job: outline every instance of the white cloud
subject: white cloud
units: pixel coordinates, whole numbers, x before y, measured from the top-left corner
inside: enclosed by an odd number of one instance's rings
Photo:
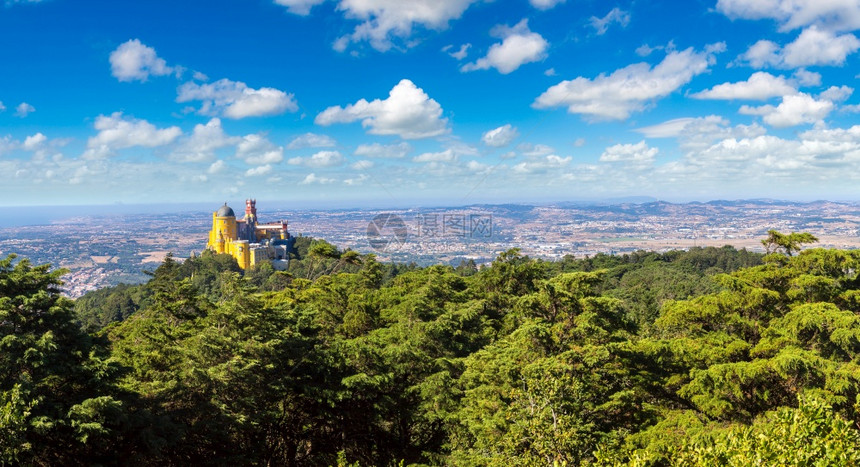
[[[516,128],[509,124],[505,125],[483,133],[482,140],[485,145],[492,147],[500,147],[507,146],[517,138],[519,134]]]
[[[706,148],[718,141],[728,139],[735,139],[754,138],[766,135],[766,129],[757,123],[731,126],[729,120],[715,115],[694,119],[678,135],[680,149],[690,152]]]
[[[844,86],[832,86],[819,94],[819,98],[833,102],[841,102],[849,98],[853,93],[854,89],[848,86],[842,85]]]
[[[349,43],[369,42],[374,49],[384,52],[392,48],[394,38],[407,39],[412,35],[414,26],[419,25],[428,29],[441,30],[446,28],[450,20],[458,19],[469,6],[480,0],[340,0],[338,8],[348,18],[361,21],[351,34],[342,37],[335,41],[335,50],[344,51]],[[411,44],[407,41],[406,46],[414,45],[414,40]]]
[[[47,140],[46,136],[40,132],[36,133],[36,134],[26,137],[24,143],[22,144],[22,148],[29,151],[34,151],[40,148]]]
[[[211,164],[207,170],[208,174],[215,174],[221,172],[226,168],[226,163],[222,160],[217,160]]]
[[[319,177],[314,174],[316,173],[309,173],[299,184],[307,185],[316,183],[319,184],[330,184],[335,182],[336,180],[331,178]]]
[[[100,132],[95,136],[89,138],[87,142],[87,148],[83,155],[84,159],[100,159],[114,154],[116,150],[135,146],[148,147],[157,147],[171,143],[181,135],[182,131],[176,126],[160,129],[146,121],[123,116],[121,112],[116,112],[108,116],[101,115],[96,118],[94,128]]]
[[[364,157],[375,158],[381,158],[396,159],[405,157],[412,149],[410,145],[405,142],[401,142],[401,143],[389,145],[384,145],[377,143],[359,145],[354,152],[355,155]]]
[[[821,74],[815,72],[811,72],[802,68],[795,71],[793,75],[794,77],[801,86],[819,86],[821,83]]]
[[[195,125],[192,134],[178,146],[171,156],[172,159],[182,162],[202,162],[209,161],[215,158],[215,153],[217,149],[237,144],[241,138],[228,136],[224,131],[218,118],[214,118],[205,124],[199,124]]]
[[[647,44],[643,44],[634,50],[636,54],[642,57],[646,57],[656,50],[658,50],[663,47],[652,47]]]
[[[351,168],[355,170],[366,170],[373,167],[374,166],[374,162],[373,161],[365,160],[359,160],[350,165]]]
[[[705,117],[672,119],[659,124],[634,130],[650,138],[659,138],[676,137],[682,150],[690,152],[702,150],[712,145],[716,142],[725,139],[752,138],[764,135],[767,131],[758,124],[730,126],[730,122],[725,118],[715,115],[710,115]]]
[[[132,81],[136,80],[144,82],[151,76],[160,76],[172,74],[175,70],[168,66],[164,60],[158,57],[154,49],[143,44],[137,39],[132,39],[122,44],[110,54],[109,59],[112,71],[112,75],[120,81]]]
[[[456,152],[450,148],[440,152],[430,153],[430,152],[421,154],[412,158],[413,162],[427,163],[428,162],[442,162],[449,163],[457,161],[458,157]]]
[[[470,43],[465,43],[467,44],[462,44],[458,50],[454,52],[449,52],[453,47],[453,45],[448,45],[441,50],[446,53],[450,56],[458,60],[463,60],[468,54],[468,49],[472,47]]]
[[[337,144],[335,140],[329,136],[325,135],[308,132],[295,138],[287,145],[287,149],[319,148],[330,147],[335,147]]]
[[[545,69],[544,74],[546,76],[556,76],[557,74],[555,68],[550,68],[546,70]]]
[[[4,106],[2,101],[0,101],[0,112],[2,112],[6,110],[6,107]]]
[[[759,40],[748,49],[745,53],[738,57],[739,61],[744,62],[755,68],[764,68],[765,66],[777,64],[781,62],[779,45],[769,40]]]
[[[417,87],[409,79],[402,79],[390,92],[388,98],[383,100],[377,99],[369,102],[364,99],[345,107],[331,106],[316,116],[315,123],[325,126],[337,123],[349,123],[360,119],[363,127],[369,128],[367,133],[381,135],[397,135],[405,139],[416,139],[436,136],[448,133],[447,118],[441,118],[442,109],[439,103],[429,97],[422,89]]]
[[[369,176],[365,174],[361,174],[356,178],[351,178],[343,180],[343,183],[346,185],[352,186],[356,185],[360,185],[369,178]]]
[[[546,108],[567,106],[569,113],[576,113],[597,119],[626,119],[632,112],[641,111],[651,102],[659,98],[665,97],[690,81],[693,77],[706,71],[713,58],[709,53],[697,53],[691,47],[683,51],[674,51],[668,54],[661,63],[653,67],[645,63],[633,64],[618,70],[607,76],[602,74],[593,79],[579,77],[573,80],[568,80],[551,87],[537,98],[533,104],[534,108]]]
[[[804,92],[797,94],[784,96],[781,103],[777,106],[767,105],[756,107],[742,106],[738,113],[749,115],[761,115],[765,123],[777,128],[781,128],[798,125],[804,123],[817,123],[827,116],[834,109],[834,104],[827,100],[817,100]]]
[[[501,43],[493,44],[488,51],[486,56],[472,63],[468,63],[461,67],[461,71],[465,72],[484,69],[495,68],[502,74],[510,73],[526,63],[534,62],[542,60],[546,57],[546,50],[550,44],[541,36],[529,30],[526,18],[512,27],[499,25],[492,29],[491,36],[503,39]]]
[[[287,7],[288,12],[298,15],[303,16],[309,15],[312,7],[324,3],[326,0],[273,0],[276,4]]]
[[[848,55],[852,54],[860,48],[860,41],[852,34],[837,35],[829,31],[817,29],[814,25],[803,31],[793,42],[785,46],[782,52],[782,60],[785,66],[793,68],[802,66],[819,65],[828,65],[839,66],[843,65]]]
[[[716,9],[730,18],[738,18],[754,20],[763,19],[773,19],[781,24],[781,30],[786,31],[810,25],[818,25],[827,29],[838,30],[849,30],[860,29],[860,4],[855,0],[718,0]]]
[[[271,143],[263,134],[250,134],[245,136],[238,142],[235,156],[240,159],[251,165],[261,165],[277,163],[282,161],[284,157],[283,155],[284,149]]]
[[[521,154],[528,157],[539,156],[545,156],[553,153],[554,149],[552,147],[542,144],[522,143],[516,146],[518,150],[522,153]]]
[[[35,112],[36,109],[31,105],[25,102],[21,102],[16,108],[16,113],[14,114],[18,117],[23,118],[27,116],[31,113]]]
[[[746,52],[739,57],[740,61],[746,63],[755,68],[761,68],[768,66],[779,68],[794,68],[808,66],[842,66],[848,56],[860,49],[860,42],[855,35],[849,33],[838,35],[830,31],[813,26],[803,30],[797,38],[783,48],[771,41],[761,40],[752,45]]]
[[[293,112],[299,109],[293,94],[289,94],[274,88],[265,87],[258,89],[249,88],[245,83],[232,81],[227,79],[222,79],[213,83],[203,84],[188,82],[180,86],[178,90],[177,102],[201,101],[202,105],[198,112],[205,115],[221,115],[228,118],[237,119],[252,117],[278,115],[288,111]]]
[[[343,164],[344,160],[343,156],[337,151],[320,151],[309,157],[295,157],[288,160],[288,163],[292,165],[299,165],[316,168],[321,168],[337,166]]]
[[[659,138],[676,137],[681,134],[681,133],[685,127],[696,119],[689,117],[669,120],[655,125],[636,129],[635,131],[641,133],[649,138]]]
[[[249,177],[265,175],[272,171],[272,166],[268,164],[264,165],[247,169],[245,173],[246,177]]]
[[[559,4],[563,3],[567,0],[529,0],[531,5],[536,8],[542,10],[547,10],[552,8]]]
[[[691,97],[698,99],[713,99],[732,100],[736,99],[753,100],[765,100],[772,97],[776,97],[794,93],[797,88],[782,76],[777,77],[765,72],[755,72],[745,81],[733,83],[724,83],[694,94]]]
[[[548,155],[519,163],[513,166],[512,170],[516,173],[526,174],[531,173],[543,173],[551,170],[555,170],[568,166],[572,159],[570,156],[566,157],[562,157],[555,155]]]
[[[608,147],[600,156],[599,160],[603,162],[621,162],[634,165],[648,165],[653,163],[659,150],[648,146],[644,140],[634,144],[618,144]]]
[[[610,24],[617,23],[623,27],[625,27],[629,24],[630,18],[629,12],[620,9],[616,7],[611,10],[602,18],[599,18],[593,15],[589,20],[592,27],[594,28],[597,35],[601,35],[605,34]]]

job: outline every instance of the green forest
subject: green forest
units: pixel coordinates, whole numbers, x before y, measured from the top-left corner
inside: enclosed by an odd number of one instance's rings
[[[207,253],[181,261],[168,257],[143,285],[122,285],[97,291],[73,301],[61,296],[63,271],[12,256],[0,260],[0,465],[40,465],[527,466],[860,465],[860,252],[815,248],[813,235],[768,233],[765,255],[724,247],[542,261],[509,249],[484,268],[466,260],[456,267],[391,264],[311,238],[299,238],[288,272],[262,265],[243,274],[230,256]]]

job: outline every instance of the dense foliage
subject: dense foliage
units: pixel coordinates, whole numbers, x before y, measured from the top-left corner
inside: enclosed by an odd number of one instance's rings
[[[261,267],[241,274],[228,256],[207,254],[180,263],[169,257],[143,286],[122,286],[93,293],[73,303],[59,296],[59,273],[7,257],[0,266],[0,463],[50,464],[79,463],[167,465],[225,464],[240,465],[751,465],[860,465],[860,252],[798,248],[810,237],[773,235],[774,252],[764,257],[728,247],[542,262],[509,250],[487,267],[388,265],[319,240],[303,239],[287,272]]]

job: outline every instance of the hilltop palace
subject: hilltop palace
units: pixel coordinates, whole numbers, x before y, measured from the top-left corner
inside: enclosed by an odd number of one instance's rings
[[[228,254],[232,256],[237,260],[239,267],[245,270],[263,262],[270,262],[276,270],[284,270],[288,267],[289,253],[294,240],[287,229],[287,222],[282,220],[277,223],[259,224],[257,220],[256,209],[256,200],[247,198],[245,208],[245,215],[243,219],[237,220],[234,211],[226,203],[213,214],[212,228],[209,234],[207,248],[217,253]]]

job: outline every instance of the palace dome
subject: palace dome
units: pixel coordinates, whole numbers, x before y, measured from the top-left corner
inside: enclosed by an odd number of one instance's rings
[[[226,203],[217,211],[216,216],[219,217],[235,217],[235,214],[232,208],[230,208]]]

